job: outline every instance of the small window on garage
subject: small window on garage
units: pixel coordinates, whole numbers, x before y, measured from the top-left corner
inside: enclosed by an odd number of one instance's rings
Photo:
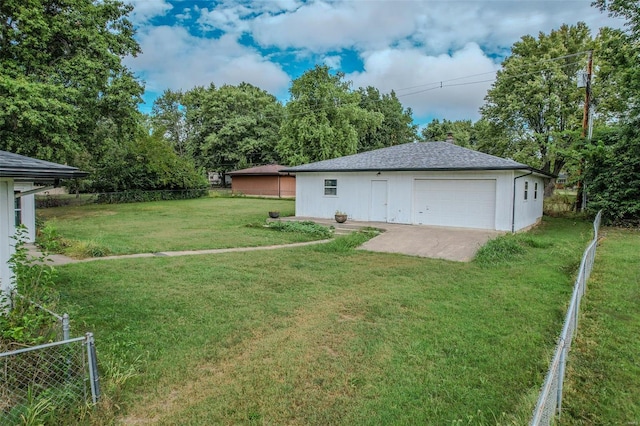
[[[324,182],[324,195],[336,196],[337,194],[337,180],[335,179],[325,179]]]
[[[22,213],[21,198],[16,197],[14,202],[15,219],[15,225],[16,227],[22,224],[22,218],[21,211]],[[14,196],[20,193],[20,191],[14,191]]]
[[[534,183],[534,200],[537,200],[538,198],[538,183],[536,183],[538,182]]]
[[[525,201],[528,200],[528,195],[529,183],[530,182],[526,181],[524,183],[524,199]]]

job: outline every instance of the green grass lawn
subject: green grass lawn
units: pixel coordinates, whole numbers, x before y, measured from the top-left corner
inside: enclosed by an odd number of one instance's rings
[[[640,425],[640,231],[608,228],[601,231],[602,238],[586,295],[582,303],[582,313],[577,336],[570,353],[561,424],[572,425],[595,424]]]
[[[127,254],[166,251],[209,249],[284,244],[312,240],[309,234],[274,232],[256,226],[252,228],[246,226],[264,224],[270,210],[279,210],[282,216],[294,215],[294,204],[293,200],[211,197],[198,199],[126,204],[95,204],[38,209],[38,217],[54,228],[59,234],[73,242],[71,248],[67,249],[67,254],[74,255],[74,246],[90,245],[99,248],[94,250],[106,254]]]
[[[172,258],[150,258],[72,264],[59,267],[62,302],[72,315],[76,332],[89,329],[95,333],[107,400],[118,399],[111,408],[123,423],[190,424],[526,424],[532,411],[563,319],[582,252],[591,236],[591,223],[552,218],[530,233],[509,237],[522,249],[506,261],[461,263],[355,250],[351,248],[369,237],[358,234],[337,238],[329,244],[292,249]],[[262,219],[268,210],[282,206],[282,200],[256,210],[252,200],[224,199],[238,224],[235,235],[251,231],[242,224]],[[76,220],[71,210],[58,220],[60,230],[91,228],[80,218],[88,216],[96,224],[111,217],[91,209],[79,211]],[[108,207],[135,220],[135,211],[143,206],[178,218],[161,204]],[[117,388],[128,365],[136,366],[136,376]],[[103,230],[105,240],[119,240]],[[162,216],[149,213],[146,221]],[[143,221],[131,229],[151,225]]]

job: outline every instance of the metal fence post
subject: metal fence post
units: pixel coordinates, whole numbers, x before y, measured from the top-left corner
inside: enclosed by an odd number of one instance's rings
[[[556,407],[556,412],[559,417],[561,415],[562,405],[562,401],[563,383],[565,371],[566,359],[566,354],[567,350],[566,345],[564,339],[562,339],[562,347],[560,361],[559,365],[558,380]]]
[[[89,373],[92,396],[92,400],[94,404],[98,401],[100,396],[99,379],[97,365],[97,359],[95,351],[95,345],[94,341],[93,334],[89,332],[90,333],[86,333],[86,338],[87,354]]]
[[[69,315],[66,313],[64,313],[62,319],[63,340],[69,340],[70,338],[70,324]]]

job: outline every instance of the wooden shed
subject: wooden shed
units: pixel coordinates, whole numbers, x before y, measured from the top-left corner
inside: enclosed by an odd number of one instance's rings
[[[233,194],[253,195],[284,198],[291,198],[295,197],[296,189],[295,176],[281,171],[285,166],[274,164],[270,165],[260,166],[234,171],[227,174],[232,178],[231,184]]]

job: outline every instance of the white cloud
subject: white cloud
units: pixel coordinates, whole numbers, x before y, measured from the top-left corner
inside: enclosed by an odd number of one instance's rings
[[[134,6],[133,12],[130,14],[130,18],[133,23],[137,25],[141,25],[153,18],[159,16],[163,16],[174,7],[166,0],[129,0],[125,2]]]
[[[332,69],[340,69],[342,59],[340,56],[336,55],[328,55],[330,56],[325,56],[322,61],[322,62],[328,66]]]
[[[453,120],[460,119],[479,118],[478,108],[482,103],[487,90],[490,86],[493,78],[498,67],[475,43],[470,43],[451,55],[443,54],[432,57],[417,49],[385,49],[363,53],[364,71],[348,74],[346,78],[353,81],[355,87],[375,86],[384,94],[394,90],[405,107],[411,107],[416,118],[430,116]]]
[[[240,33],[247,31],[249,28],[249,21],[244,19],[253,12],[249,9],[241,5],[226,6],[223,4],[215,7],[210,10],[206,8],[200,10],[201,14],[197,21],[204,30],[221,30],[225,32]]]
[[[128,58],[126,63],[145,80],[149,91],[160,92],[167,88],[188,89],[196,85],[252,83],[284,99],[291,79],[277,60],[294,60],[286,66],[293,72],[312,67],[318,58],[336,70],[348,61],[335,52],[355,51],[363,61],[364,70],[347,76],[356,87],[372,85],[384,92],[395,89],[404,105],[413,107],[415,117],[476,118],[490,82],[451,86],[455,83],[470,83],[492,77],[488,75],[452,82],[443,82],[443,89],[425,84],[446,79],[496,71],[495,58],[508,54],[510,47],[525,34],[547,33],[565,23],[586,22],[595,34],[598,28],[605,25],[620,27],[622,22],[606,16],[590,5],[591,0],[467,0],[445,1],[413,0],[366,1],[344,0],[223,0],[216,2],[181,3],[177,0],[130,0],[136,6],[132,18],[138,29],[137,39],[143,52],[138,58]],[[151,19],[161,16],[175,26],[150,26]],[[260,47],[245,47],[239,40],[252,40]]]
[[[420,2],[391,2],[375,1],[353,2],[330,2],[319,1],[307,3],[290,12],[275,14],[263,14],[254,19],[251,26],[253,36],[262,46],[274,46],[282,48],[304,48],[316,52],[335,50],[344,47],[361,46],[366,47],[385,46],[399,39],[409,36],[415,29],[415,13],[420,7]],[[401,3],[404,7],[395,7]]]
[[[206,39],[194,37],[181,27],[158,26],[145,28],[139,32],[138,37],[143,53],[136,58],[126,58],[126,64],[146,81],[146,90],[159,93],[166,89],[187,90],[199,85],[206,86],[213,82],[216,86],[246,82],[257,86],[274,94],[284,93],[290,82],[289,76],[276,64],[268,61],[255,51],[239,44],[233,36],[224,36],[218,39]]]
[[[308,2],[297,8],[276,14],[260,13],[250,22],[252,34],[256,41],[266,47],[272,46],[280,48],[303,48],[319,53],[346,48],[368,49],[395,46],[423,46],[431,53],[458,49],[470,42],[475,42],[492,52],[509,47],[523,35],[530,34],[537,35],[538,31],[548,32],[564,23],[571,24],[584,21],[595,30],[604,25],[619,25],[618,21],[613,20],[589,5],[591,1],[529,0],[482,1],[477,0],[455,1],[347,1],[340,0]]]

